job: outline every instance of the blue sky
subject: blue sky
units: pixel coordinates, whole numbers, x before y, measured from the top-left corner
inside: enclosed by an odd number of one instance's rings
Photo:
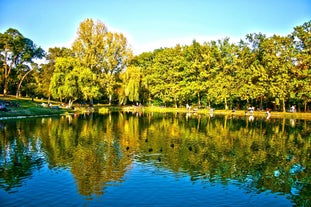
[[[81,22],[88,18],[95,20],[100,20],[112,31],[122,32],[127,38],[135,54],[163,47],[171,47],[177,44],[190,44],[194,38],[200,42],[221,39],[228,36],[233,41],[245,38],[245,34],[261,32],[269,36],[275,34],[286,35],[292,32],[294,27],[311,20],[311,0],[305,0],[182,0],[69,0],[0,0],[0,32],[5,32],[9,27],[17,29],[26,37],[32,40],[39,46],[46,50],[51,47],[70,47],[76,37],[76,33]]]

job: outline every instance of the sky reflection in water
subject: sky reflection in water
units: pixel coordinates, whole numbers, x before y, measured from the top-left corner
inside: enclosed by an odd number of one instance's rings
[[[0,203],[6,206],[40,206],[46,204],[58,206],[215,206],[293,206],[307,206],[310,202],[310,121],[302,120],[295,120],[295,126],[287,119],[273,120],[255,119],[251,121],[245,117],[219,117],[197,116],[187,117],[183,114],[144,114],[138,117],[125,113],[121,114],[99,115],[95,114],[68,117],[12,120],[2,121],[0,137],[1,143],[0,174]]]

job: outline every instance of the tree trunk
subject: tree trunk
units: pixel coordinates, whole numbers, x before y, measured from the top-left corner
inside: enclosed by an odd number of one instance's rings
[[[225,105],[225,110],[228,110],[227,98],[224,99]]]
[[[124,101],[124,98],[121,98],[120,102],[119,100],[119,105],[122,106]]]
[[[283,112],[286,112],[285,102],[285,98],[282,99],[283,104],[282,102],[283,106]]]
[[[73,103],[74,102],[70,99],[69,98],[68,104],[69,108],[71,108]]]
[[[198,91],[198,107],[200,108],[201,107],[200,94]]]
[[[15,56],[14,57],[12,61],[11,62],[10,66],[7,65],[7,52],[5,52],[4,63],[4,88],[3,93],[5,97],[8,93],[8,88],[9,78],[13,65],[13,64],[16,60],[17,59],[17,55]]]
[[[30,70],[26,72],[23,76],[18,85],[18,87],[16,93],[16,97],[17,99],[20,95],[20,90],[22,83],[25,78],[32,70]]]
[[[48,100],[48,105],[50,102],[50,95],[49,93]]]
[[[8,73],[9,71],[8,66],[6,61],[7,59],[7,52],[5,52],[4,63],[4,87],[3,92],[4,96],[6,96],[8,92]]]
[[[8,82],[6,78],[4,78],[4,88],[3,92],[4,96],[7,96],[8,92]]]
[[[263,109],[263,97],[261,95],[260,100],[260,109]]]
[[[109,95],[109,105],[111,105],[112,99],[112,95]]]

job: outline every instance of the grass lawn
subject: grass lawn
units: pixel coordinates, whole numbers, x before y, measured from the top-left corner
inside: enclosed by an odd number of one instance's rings
[[[6,109],[8,110],[0,110],[0,119],[10,118],[17,117],[23,117],[53,115],[59,115],[68,112],[68,110],[60,108],[59,109],[55,109],[47,107],[42,107],[42,101],[40,100],[35,100],[33,101],[29,98],[20,98],[16,99],[16,98],[12,96],[8,96],[6,97],[0,96],[0,102],[6,104]],[[51,103],[57,105],[59,104],[54,102],[54,103],[55,104]]]

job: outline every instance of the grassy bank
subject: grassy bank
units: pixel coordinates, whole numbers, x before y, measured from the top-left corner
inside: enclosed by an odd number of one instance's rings
[[[69,111],[67,110],[62,108],[52,107],[43,107],[42,105],[43,101],[39,100],[32,100],[29,98],[18,98],[8,96],[6,97],[1,96],[0,98],[0,102],[5,104],[5,109],[0,110],[0,119],[12,118],[19,117],[43,116],[48,116],[64,114],[65,113]],[[56,106],[59,104],[55,102],[54,103],[51,104]]]
[[[90,111],[89,107],[80,107],[76,106],[74,111],[72,110],[60,107],[43,107],[42,104],[43,103],[47,104],[47,100],[36,99],[32,100],[31,98],[15,98],[15,96],[8,96],[6,97],[0,96],[0,103],[6,103],[7,112],[0,110],[0,119],[12,118],[19,117],[46,116],[59,115],[67,113],[81,113]],[[186,108],[180,108],[162,107],[152,106],[148,107],[144,106],[122,106],[124,107],[116,106],[109,106],[101,104],[96,104],[91,111],[102,113],[108,113],[112,111],[119,111],[138,112],[147,113],[151,112],[166,113],[189,113],[206,115],[210,115],[211,111],[207,109],[201,109],[188,111]],[[311,120],[311,113],[295,112],[297,113],[281,112],[277,112],[271,111],[271,118],[285,118],[304,119]],[[244,116],[245,116],[245,111],[241,110],[238,110],[234,112],[230,110],[214,110],[212,114],[217,115]],[[255,111],[253,115],[256,117],[265,117],[266,115],[264,111]],[[58,106],[61,104],[58,102],[52,102],[52,106]]]

